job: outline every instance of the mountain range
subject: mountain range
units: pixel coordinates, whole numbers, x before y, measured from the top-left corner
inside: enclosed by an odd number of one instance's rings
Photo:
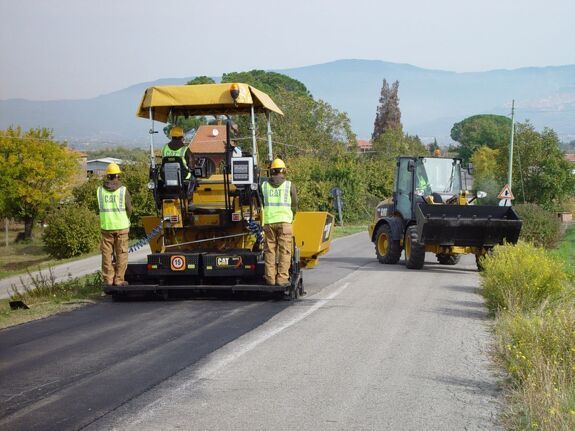
[[[538,128],[552,127],[564,141],[575,139],[575,65],[538,67],[465,73],[425,69],[411,65],[372,60],[339,60],[333,62],[277,71],[299,80],[305,84],[315,98],[323,99],[339,110],[348,113],[358,138],[370,139],[383,78],[390,82],[399,81],[400,108],[405,132],[430,140],[435,137],[440,143],[447,144],[452,125],[471,115],[486,113],[510,115],[512,98],[516,100],[516,120],[521,121],[528,119]],[[66,140],[78,148],[81,143],[139,145],[147,144],[149,123],[135,116],[136,109],[146,88],[155,85],[183,84],[193,77],[163,79],[138,84],[90,99],[74,100],[36,101],[18,99],[0,100],[0,129],[17,124],[26,129],[32,127],[52,127],[57,138]]]

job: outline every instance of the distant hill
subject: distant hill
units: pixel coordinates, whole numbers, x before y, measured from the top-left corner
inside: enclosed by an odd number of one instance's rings
[[[468,73],[459,73],[421,68],[410,65],[371,60],[340,60],[335,62],[277,71],[302,81],[316,98],[321,98],[340,110],[348,113],[355,131],[360,138],[370,138],[383,79],[400,81],[399,95],[403,126],[407,132],[424,137],[437,137],[440,142],[447,142],[452,124],[470,115],[485,113],[508,115],[512,98],[516,99],[518,121],[529,119],[539,128],[546,126],[552,127],[565,139],[575,139],[575,65]],[[167,79],[142,83],[105,95],[86,100],[32,101],[15,99],[0,101],[0,128],[5,128],[14,123],[25,127],[49,127],[54,129],[57,137],[71,142],[120,143],[127,145],[146,144],[150,124],[134,115],[145,88],[154,85],[184,84],[191,77]]]

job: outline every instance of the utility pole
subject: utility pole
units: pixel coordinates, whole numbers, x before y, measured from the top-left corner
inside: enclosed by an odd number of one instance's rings
[[[514,98],[512,101],[511,124],[511,134],[509,152],[508,178],[508,184],[510,188],[511,191],[512,187],[512,177],[513,155],[514,133]]]

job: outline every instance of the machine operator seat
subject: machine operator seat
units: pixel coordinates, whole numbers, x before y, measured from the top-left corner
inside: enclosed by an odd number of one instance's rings
[[[187,179],[189,172],[181,159],[177,157],[164,157],[160,168],[159,183],[159,189],[163,197],[168,198],[174,198],[187,196],[192,178]]]

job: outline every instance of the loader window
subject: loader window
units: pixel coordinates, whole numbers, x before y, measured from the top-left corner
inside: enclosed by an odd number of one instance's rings
[[[407,221],[412,219],[412,194],[413,175],[408,168],[410,159],[401,158],[399,162],[399,167],[396,180],[397,200],[397,209]]]
[[[460,165],[460,161],[451,159],[427,158],[422,158],[417,161],[416,172],[417,176],[426,179],[429,186],[428,190],[424,191],[425,194],[437,193],[444,194],[458,194],[461,188]]]

